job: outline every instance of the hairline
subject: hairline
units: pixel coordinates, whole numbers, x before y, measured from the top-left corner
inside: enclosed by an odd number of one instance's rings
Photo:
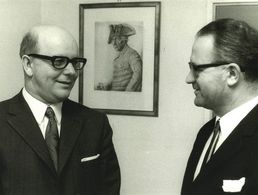
[[[33,29],[31,30],[25,34],[22,40],[20,50],[20,57],[22,58],[23,55],[26,55],[32,53],[37,53],[39,49],[39,32],[38,34],[37,30]],[[30,41],[28,40],[32,41],[28,43],[32,44],[30,45],[23,42],[25,41]]]

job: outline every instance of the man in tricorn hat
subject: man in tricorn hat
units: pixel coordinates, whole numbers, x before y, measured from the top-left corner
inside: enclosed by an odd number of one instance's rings
[[[142,61],[140,56],[137,51],[133,49],[127,44],[128,40],[128,37],[136,34],[135,29],[131,26],[127,24],[118,24],[116,25],[110,25],[110,33],[108,41],[108,44],[112,43],[115,50],[119,52],[118,56],[114,59],[113,64],[113,77],[110,89],[116,91],[141,91],[142,83]]]

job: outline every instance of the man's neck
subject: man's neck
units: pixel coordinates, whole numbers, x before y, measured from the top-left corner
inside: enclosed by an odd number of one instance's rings
[[[232,97],[228,100],[226,104],[220,107],[216,108],[217,109],[212,111],[216,114],[215,115],[222,117],[229,112],[240,106],[253,99],[257,97],[258,95],[258,91],[254,91],[251,93],[240,93]]]

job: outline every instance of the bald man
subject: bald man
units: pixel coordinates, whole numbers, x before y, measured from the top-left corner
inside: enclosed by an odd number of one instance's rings
[[[35,26],[23,38],[20,48],[20,54],[24,75],[24,88],[14,97],[0,103],[0,195],[105,195],[118,195],[120,188],[120,170],[112,139],[112,130],[106,116],[68,99],[71,90],[78,76],[78,72],[83,69],[87,59],[78,57],[78,45],[70,33],[57,26]]]

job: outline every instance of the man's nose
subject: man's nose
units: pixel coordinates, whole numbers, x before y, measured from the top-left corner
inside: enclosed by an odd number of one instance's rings
[[[186,77],[185,81],[187,84],[191,84],[191,83],[195,82],[195,78],[194,74],[192,70],[191,69]]]
[[[66,67],[64,71],[66,74],[76,75],[77,73],[77,72],[74,67],[72,63],[70,62]]]

